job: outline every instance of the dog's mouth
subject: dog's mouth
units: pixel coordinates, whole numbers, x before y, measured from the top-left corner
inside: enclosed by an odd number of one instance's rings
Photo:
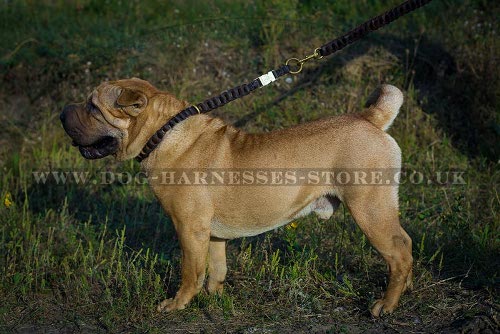
[[[72,144],[75,146],[78,146],[80,152],[83,157],[87,159],[99,159],[115,153],[118,149],[118,139],[110,136],[106,136],[89,145],[85,145],[87,146],[77,144],[74,140]]]

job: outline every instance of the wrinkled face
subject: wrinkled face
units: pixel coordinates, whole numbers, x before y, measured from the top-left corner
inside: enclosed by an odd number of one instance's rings
[[[82,156],[88,159],[98,159],[110,155],[114,155],[121,159],[126,158],[131,158],[130,154],[135,154],[139,152],[128,152],[131,143],[129,136],[132,128],[140,126],[138,120],[146,109],[151,98],[159,91],[147,82],[139,79],[135,78],[110,82],[106,82],[97,87],[88,97],[85,102],[67,105],[59,116],[65,131],[73,140],[73,145],[78,147]],[[139,146],[135,151],[142,149]]]

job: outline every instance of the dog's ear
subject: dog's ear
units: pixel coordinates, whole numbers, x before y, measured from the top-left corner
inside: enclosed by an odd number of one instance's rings
[[[147,104],[147,97],[142,93],[138,91],[126,88],[123,88],[121,92],[116,101],[117,105],[128,114],[132,116],[137,116],[144,108]]]

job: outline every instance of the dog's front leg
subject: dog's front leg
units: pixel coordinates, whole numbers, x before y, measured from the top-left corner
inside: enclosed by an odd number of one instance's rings
[[[162,301],[158,306],[158,311],[168,311],[184,309],[191,300],[201,289],[204,283],[207,257],[210,239],[210,229],[209,220],[191,217],[182,219],[172,217],[176,228],[182,252],[181,273],[181,285],[174,298]]]
[[[226,240],[212,237],[210,241],[209,252],[209,257],[208,266],[209,276],[207,288],[208,292],[212,294],[221,294],[223,291],[223,286],[225,279],[227,271],[226,258]]]

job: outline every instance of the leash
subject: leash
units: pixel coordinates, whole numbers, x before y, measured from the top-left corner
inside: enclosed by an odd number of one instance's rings
[[[223,92],[219,95],[208,99],[198,104],[192,105],[176,114],[151,137],[143,148],[141,152],[135,159],[140,162],[149,156],[150,153],[159,145],[166,133],[176,125],[191,116],[209,112],[230,102],[243,97],[249,94],[258,88],[266,86],[280,77],[289,74],[297,74],[301,72],[305,63],[313,59],[317,60],[330,55],[342,49],[360,39],[364,37],[371,32],[376,30],[392,22],[402,16],[427,4],[433,0],[409,0],[396,7],[388,11],[367,21],[340,37],[329,42],[314,50],[312,54],[307,56],[302,59],[296,58],[287,59],[284,65],[261,76],[248,83],[233,88]]]

